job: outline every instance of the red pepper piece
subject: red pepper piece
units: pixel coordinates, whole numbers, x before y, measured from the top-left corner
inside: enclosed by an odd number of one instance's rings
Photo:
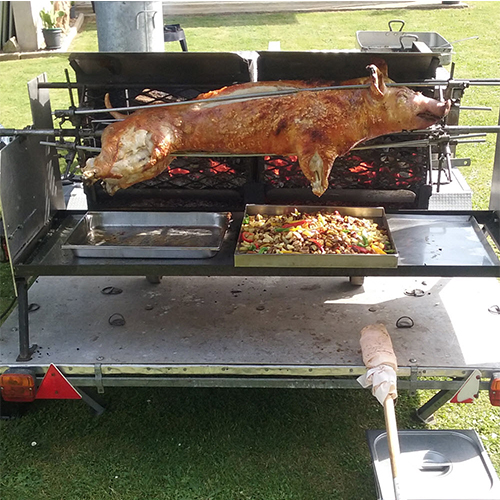
[[[242,231],[241,238],[242,240],[248,243],[253,243],[254,239],[254,233],[246,231],[244,231],[243,233]]]
[[[284,226],[281,227],[285,229],[288,228],[296,227],[306,225],[310,222],[307,220],[298,220],[300,221],[296,221],[282,225]]]
[[[353,245],[350,247],[356,251],[356,252],[366,254],[370,253],[369,250],[363,247],[358,246],[354,245]]]
[[[317,246],[318,249],[322,252],[324,252],[324,248],[322,244],[318,241],[315,239],[311,239],[310,237],[309,241],[310,241]]]

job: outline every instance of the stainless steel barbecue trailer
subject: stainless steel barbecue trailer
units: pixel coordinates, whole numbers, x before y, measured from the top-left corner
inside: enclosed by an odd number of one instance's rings
[[[495,252],[500,246],[500,148],[498,140],[489,210],[428,210],[429,199],[436,182],[451,182],[451,172],[460,162],[452,152],[460,141],[476,141],[478,134],[499,130],[495,127],[458,127],[460,101],[466,86],[489,81],[454,81],[431,53],[379,54],[387,61],[391,78],[437,97],[449,97],[455,102],[447,122],[433,129],[375,139],[351,154],[339,179],[332,178],[331,187],[319,201],[328,206],[385,207],[386,220],[397,249],[397,260],[380,266],[367,259],[336,266],[312,262],[305,266],[285,259],[263,266],[253,260],[238,266],[234,255],[246,205],[275,206],[319,205],[292,158],[187,156],[172,164],[161,181],[156,179],[109,196],[98,185],[86,188],[87,210],[66,209],[57,151],[68,150],[64,180],[77,179],[72,166],[76,157],[81,165],[100,148],[100,133],[113,117],[102,112],[106,92],[116,107],[179,101],[225,85],[254,80],[301,79],[344,80],[361,76],[374,55],[360,52],[265,53],[239,54],[74,54],[69,57],[78,81],[49,83],[43,75],[29,83],[34,126],[16,133],[17,138],[0,152],[0,185],[5,236],[18,294],[18,308],[1,327],[0,371],[33,369],[39,382],[53,363],[75,387],[139,386],[143,385],[344,388],[360,387],[355,378],[365,372],[359,349],[359,332],[367,323],[382,322],[388,326],[399,362],[399,388],[440,390],[418,413],[424,420],[462,388],[473,393],[486,388],[500,370],[500,284],[500,264]],[[76,228],[85,235],[100,224],[117,225],[123,232],[141,223],[157,231],[173,227],[179,239],[191,227],[199,237],[215,228],[219,240],[209,245],[192,242],[170,254],[170,246],[143,253],[89,253],[69,238]],[[52,88],[69,88],[72,106],[54,113],[72,126],[54,129],[48,92]],[[395,182],[368,175],[369,182],[353,175],[379,169]],[[347,177],[353,189],[336,183]],[[395,163],[403,170],[391,172]],[[376,167],[389,158],[389,165]]]

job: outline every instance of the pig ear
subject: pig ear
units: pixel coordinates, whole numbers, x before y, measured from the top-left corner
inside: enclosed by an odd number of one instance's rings
[[[370,60],[370,64],[374,65],[378,68],[385,78],[388,78],[388,66],[385,60],[378,57],[375,57]]]
[[[384,77],[378,67],[372,64],[367,67],[371,74],[371,85],[370,90],[373,96],[379,99],[383,97],[386,90],[386,86],[384,81]]]

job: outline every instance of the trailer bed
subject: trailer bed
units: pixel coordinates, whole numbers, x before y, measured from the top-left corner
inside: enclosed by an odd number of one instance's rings
[[[322,377],[362,374],[365,370],[360,352],[359,333],[365,325],[378,322],[386,324],[390,332],[400,367],[400,376],[409,375],[417,369],[419,375],[442,375],[459,376],[473,368],[480,368],[485,373],[500,369],[500,315],[494,312],[494,306],[500,304],[500,284],[496,278],[458,278],[368,277],[362,287],[353,287],[345,277],[167,277],[155,286],[142,277],[104,276],[54,277],[44,276],[38,278],[29,291],[30,303],[38,305],[29,315],[31,341],[38,346],[30,361],[18,363],[18,319],[15,310],[0,328],[0,372],[10,366],[31,365],[45,370],[52,362],[69,375],[94,375],[96,365],[103,376],[251,376]],[[396,328],[396,321],[407,315],[415,324],[410,328]],[[113,324],[116,319],[124,319],[124,325]]]

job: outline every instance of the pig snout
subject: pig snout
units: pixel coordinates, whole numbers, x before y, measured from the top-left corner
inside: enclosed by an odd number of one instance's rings
[[[424,128],[434,124],[443,118],[449,113],[451,106],[451,101],[449,100],[443,102],[423,96],[422,94],[417,94],[415,98],[416,113],[417,117],[422,123],[422,127]]]

